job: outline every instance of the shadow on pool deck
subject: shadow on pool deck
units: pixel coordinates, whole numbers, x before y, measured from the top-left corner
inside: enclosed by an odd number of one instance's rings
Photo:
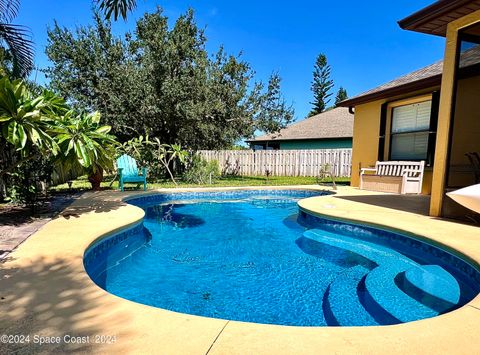
[[[373,195],[340,196],[333,196],[335,198],[377,206],[413,213],[421,215],[428,216],[430,199],[430,196],[422,195],[405,195],[383,194]]]
[[[96,335],[109,335],[104,332],[110,326],[115,326],[129,321],[129,317],[120,311],[109,309],[102,300],[102,292],[88,286],[89,280],[82,268],[78,267],[78,262],[72,264],[68,259],[57,259],[53,260],[41,258],[30,261],[28,266],[11,266],[0,270],[0,334],[17,334],[30,335],[30,343],[20,344],[0,344],[0,354],[25,353],[44,353],[89,352],[101,350],[108,351],[109,346],[94,344],[92,338]],[[34,344],[33,335],[62,337],[62,341],[58,344]],[[63,335],[80,336],[90,336],[90,342],[82,344],[66,344],[63,340]],[[117,342],[114,350],[118,353],[123,351]],[[129,333],[115,335],[124,338],[130,337]],[[9,257],[10,261],[15,265],[15,260]]]
[[[101,191],[99,192],[89,192],[85,193],[74,201],[71,205],[61,212],[59,216],[67,219],[72,218],[77,218],[84,214],[92,212],[99,213],[107,213],[126,205],[121,199],[122,194],[118,193],[116,194],[111,191]]]
[[[56,194],[42,200],[33,212],[31,208],[25,206],[13,205],[8,204],[0,208],[0,261],[16,248],[34,233],[56,216],[76,199],[79,198],[80,194]]]

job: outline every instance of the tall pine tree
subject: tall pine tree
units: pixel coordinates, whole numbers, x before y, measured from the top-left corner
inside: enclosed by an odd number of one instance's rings
[[[345,100],[348,99],[348,95],[346,89],[345,89],[342,87],[340,87],[336,95],[335,100],[335,107],[339,107],[338,106],[340,102]]]
[[[314,68],[313,76],[313,80],[311,88],[314,96],[314,101],[311,103],[313,107],[309,115],[312,116],[323,112],[326,108],[329,101],[329,97],[333,94],[330,91],[334,84],[330,77],[331,69],[327,62],[327,57],[323,54],[319,54],[316,60]]]

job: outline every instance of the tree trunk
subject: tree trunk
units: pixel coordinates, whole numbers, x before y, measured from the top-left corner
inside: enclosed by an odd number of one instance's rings
[[[165,166],[167,170],[168,174],[169,174],[172,181],[175,185],[176,186],[178,185],[173,175],[173,174],[170,169],[167,163]]]
[[[103,180],[103,169],[99,168],[98,167],[94,173],[93,171],[89,174],[88,179],[88,180],[91,184],[94,191],[100,191],[100,187],[101,183]]]
[[[0,175],[0,201],[4,201],[6,198],[6,187],[5,182],[2,175],[1,177]]]

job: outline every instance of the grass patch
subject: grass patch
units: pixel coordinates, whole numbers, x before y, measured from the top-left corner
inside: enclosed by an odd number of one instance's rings
[[[211,184],[190,184],[182,181],[178,181],[178,187],[230,187],[253,186],[263,186],[267,185],[272,186],[299,185],[314,185],[320,183],[330,184],[332,180],[328,178],[318,182],[316,177],[292,177],[276,176],[267,178],[262,176],[231,176],[219,178]],[[92,187],[85,176],[72,181],[71,189],[67,183],[51,187],[50,190],[54,192],[79,191],[89,190]],[[173,188],[176,186],[169,180],[160,180],[162,181],[149,182],[147,187],[148,189],[169,188]],[[101,185],[102,189],[118,189],[118,179],[111,184],[113,177],[106,177]],[[336,178],[335,180],[338,185],[348,185],[350,182],[350,178]],[[125,189],[137,189],[136,184],[127,184]],[[138,188],[141,188],[140,183]]]

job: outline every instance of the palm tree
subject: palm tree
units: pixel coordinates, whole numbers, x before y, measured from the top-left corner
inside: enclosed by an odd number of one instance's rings
[[[14,66],[15,66],[20,77],[26,77],[33,68],[33,60],[34,54],[33,43],[30,38],[30,31],[27,27],[20,25],[12,24],[11,21],[17,16],[20,4],[20,0],[0,0],[0,39],[2,43],[8,47],[13,57]]]
[[[0,0],[0,45],[6,45],[13,56],[15,71],[19,77],[27,77],[30,72],[34,67],[34,44],[31,38],[31,33],[28,27],[11,23],[17,15],[20,5],[20,0]],[[136,6],[136,0],[92,0],[98,4],[99,8],[104,14],[106,19],[110,19],[112,15],[115,21],[121,16],[125,21],[128,12],[132,11]]]
[[[103,11],[106,19],[110,19],[113,13],[114,20],[116,21],[120,15],[124,20],[127,18],[127,13],[135,9],[136,5],[136,0],[95,0],[98,2],[100,10]]]

